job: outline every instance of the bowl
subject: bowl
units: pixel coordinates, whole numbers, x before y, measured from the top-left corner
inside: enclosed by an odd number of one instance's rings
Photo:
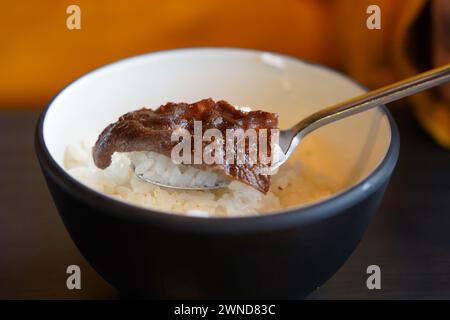
[[[97,132],[126,112],[142,106],[156,107],[168,101],[192,102],[207,97],[226,100],[235,105],[260,107],[265,110],[279,112],[281,128],[292,125],[308,114],[328,105],[362,93],[366,90],[349,78],[325,67],[275,53],[229,48],[198,48],[158,52],[125,59],[97,69],[70,84],[57,95],[43,112],[38,122],[35,139],[36,152],[48,186],[60,215],[72,239],[82,254],[98,273],[126,297],[185,299],[290,299],[303,298],[327,281],[344,263],[355,249],[379,205],[398,158],[399,140],[396,124],[384,105],[318,129],[310,136],[325,139],[332,150],[328,159],[343,157],[345,165],[328,169],[346,186],[328,198],[265,215],[230,218],[205,218],[185,216],[154,209],[147,209],[120,201],[92,189],[70,176],[63,167],[64,149],[68,144],[82,139],[87,132]]]

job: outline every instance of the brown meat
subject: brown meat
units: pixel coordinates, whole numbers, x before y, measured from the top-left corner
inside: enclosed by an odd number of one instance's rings
[[[171,142],[171,136],[173,131],[180,128],[187,129],[193,136],[194,130],[194,120],[202,121],[202,129],[203,133],[208,129],[214,128],[220,130],[225,140],[226,129],[254,129],[258,133],[260,129],[267,129],[270,137],[270,129],[278,129],[278,118],[277,114],[260,111],[242,112],[223,100],[216,102],[211,99],[205,99],[192,104],[184,103],[168,103],[155,110],[143,108],[139,110],[127,113],[119,118],[117,122],[106,127],[100,135],[93,149],[93,159],[98,168],[107,168],[111,162],[111,157],[114,152],[151,151],[158,152],[170,157],[172,148],[179,142]],[[258,163],[248,164],[227,163],[224,156],[223,164],[217,165],[208,165],[204,164],[200,167],[221,171],[229,177],[247,184],[266,194],[270,187],[270,175],[260,174],[261,170],[269,166]],[[271,153],[269,138],[268,147],[268,157]],[[203,148],[209,143],[203,142]],[[194,147],[192,142],[192,153]]]

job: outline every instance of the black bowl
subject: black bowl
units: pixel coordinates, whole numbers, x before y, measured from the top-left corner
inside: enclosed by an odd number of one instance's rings
[[[57,163],[48,150],[42,128],[51,105],[42,113],[37,127],[35,143],[36,151],[41,167],[58,210],[71,237],[88,262],[110,283],[124,295],[133,297],[189,299],[204,298],[274,298],[278,299],[302,298],[323,284],[344,264],[356,247],[378,207],[397,161],[399,149],[399,137],[395,123],[385,107],[380,107],[389,119],[391,138],[389,148],[381,163],[364,179],[352,187],[333,197],[311,205],[263,216],[239,218],[199,218],[161,213],[157,210],[149,210],[118,201],[94,191],[69,176]]]

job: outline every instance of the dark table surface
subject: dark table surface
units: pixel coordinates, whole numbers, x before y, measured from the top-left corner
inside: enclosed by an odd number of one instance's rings
[[[399,162],[382,204],[363,239],[354,253],[341,269],[324,285],[309,298],[316,299],[450,299],[450,151],[439,147],[419,128],[408,108],[394,110],[394,115],[399,126],[402,142]],[[78,298],[99,299],[118,298],[118,292],[107,284],[87,263],[73,244],[57,213],[40,171],[34,152],[33,139],[37,113],[24,112],[0,112],[0,299],[33,299],[52,298],[73,299]],[[82,272],[82,289],[69,291],[66,287],[66,267],[73,264],[80,265]],[[381,266],[381,290],[369,291],[366,286],[366,267],[373,264]]]

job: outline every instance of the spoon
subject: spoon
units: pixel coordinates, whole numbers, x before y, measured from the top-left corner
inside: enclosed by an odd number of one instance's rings
[[[378,89],[328,107],[316,112],[305,118],[289,129],[284,130],[280,130],[279,140],[278,144],[285,156],[271,166],[272,170],[277,168],[287,161],[304,137],[313,131],[325,125],[341,119],[367,110],[378,106],[392,102],[450,81],[450,63],[442,66]],[[145,177],[141,174],[135,174],[141,179],[156,185],[168,188],[190,190],[207,190],[223,188],[229,184],[229,181],[221,181],[212,186],[181,186],[171,185]]]

